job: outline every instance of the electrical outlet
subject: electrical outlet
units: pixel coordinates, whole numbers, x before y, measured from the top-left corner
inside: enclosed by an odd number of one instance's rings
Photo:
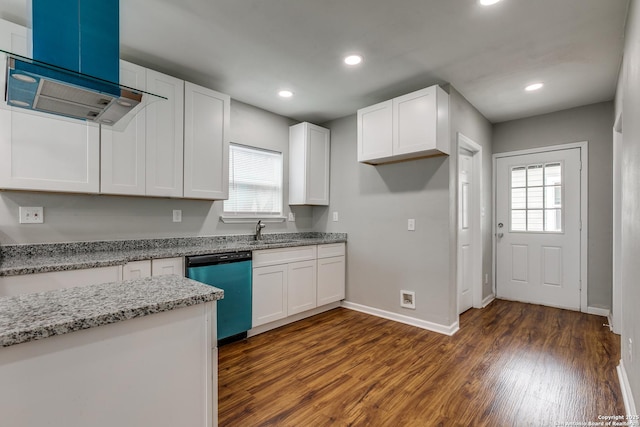
[[[416,224],[415,223],[415,219],[408,219],[407,228],[408,231],[415,231]]]
[[[24,224],[40,224],[44,222],[43,207],[19,207],[19,223]]]
[[[291,212],[289,212],[288,217],[288,221],[291,222],[295,222],[295,213]]]
[[[401,290],[400,293],[400,306],[405,308],[414,309],[414,311],[416,307],[415,304],[415,292],[413,291]]]
[[[182,222],[182,210],[173,210],[173,222]]]
[[[334,222],[338,222],[339,220],[339,215],[337,211],[334,211],[332,214],[333,223]]]

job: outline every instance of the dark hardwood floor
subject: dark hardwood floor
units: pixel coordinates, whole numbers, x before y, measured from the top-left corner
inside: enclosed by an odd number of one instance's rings
[[[619,362],[620,339],[605,327],[606,318],[581,313],[533,305],[497,300],[483,310],[471,309],[460,317],[461,331],[450,337],[341,308],[220,348],[219,355],[219,426],[518,426],[556,426],[571,422],[598,422],[598,416],[625,414],[615,368]]]

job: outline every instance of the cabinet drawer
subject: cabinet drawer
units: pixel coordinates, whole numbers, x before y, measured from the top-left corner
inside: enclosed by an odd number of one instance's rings
[[[109,266],[86,269],[39,273],[12,276],[0,277],[0,297],[11,296],[34,293],[81,286],[88,286],[94,284],[114,282],[120,281],[122,272],[121,266]]]
[[[336,243],[334,244],[330,244],[318,245],[317,254],[317,258],[324,258],[340,256],[345,256],[345,243]]]
[[[307,246],[287,248],[271,249],[253,251],[252,256],[253,267],[259,267],[308,260],[316,259],[317,250],[315,245]]]

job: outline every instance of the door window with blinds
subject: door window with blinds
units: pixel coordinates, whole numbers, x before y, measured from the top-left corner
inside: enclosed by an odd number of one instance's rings
[[[511,188],[510,211],[511,225],[510,230],[514,232],[541,232],[558,233],[563,231],[563,185],[562,181],[563,169],[563,162],[554,162],[516,166],[511,168],[510,184]]]
[[[224,201],[224,214],[247,217],[281,216],[283,199],[283,158],[282,153],[235,144],[230,144],[229,151],[229,199]]]

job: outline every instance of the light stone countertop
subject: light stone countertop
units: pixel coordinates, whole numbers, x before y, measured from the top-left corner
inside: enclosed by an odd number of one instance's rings
[[[342,233],[296,233],[264,234],[264,240],[255,241],[251,235],[242,235],[135,240],[38,244],[10,245],[0,246],[0,276],[7,276],[102,267],[120,265],[133,261],[242,251],[267,249],[347,242],[347,235]]]
[[[182,277],[170,275],[112,283],[108,283],[83,287],[69,288],[39,293],[0,298],[0,348],[109,324],[157,313],[222,299],[224,294],[223,290]]]

